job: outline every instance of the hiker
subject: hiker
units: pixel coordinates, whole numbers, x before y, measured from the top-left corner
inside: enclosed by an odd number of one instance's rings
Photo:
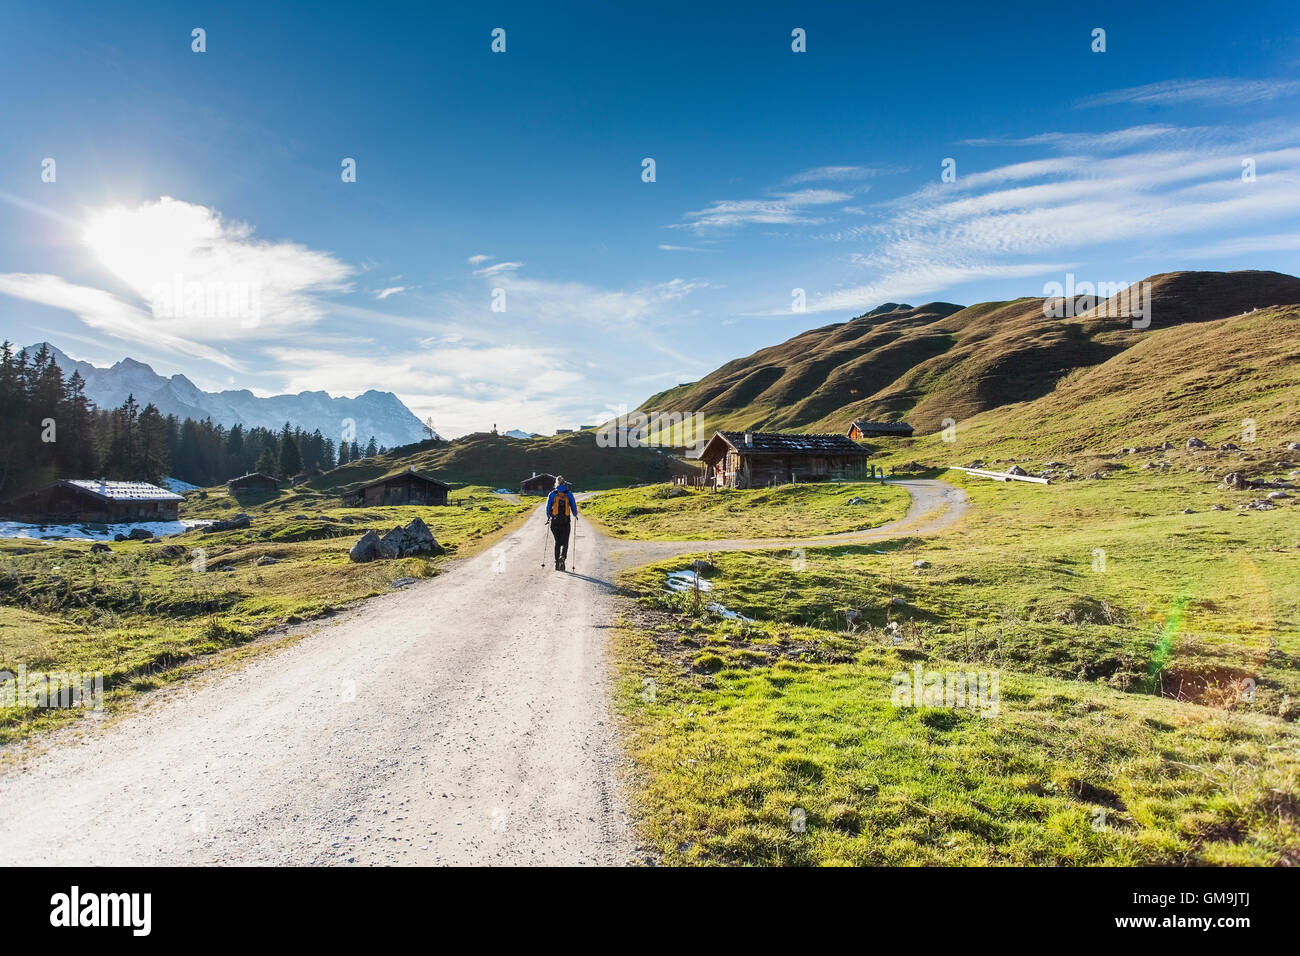
[[[576,501],[563,476],[557,476],[554,489],[548,496],[546,504],[546,518],[555,541],[555,569],[564,572],[570,537],[571,519],[576,521],[577,515]]]

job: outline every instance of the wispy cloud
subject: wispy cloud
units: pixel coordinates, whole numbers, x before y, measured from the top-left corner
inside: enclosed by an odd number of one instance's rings
[[[1172,80],[1098,94],[1080,99],[1074,104],[1078,109],[1129,103],[1141,105],[1175,105],[1187,103],[1206,103],[1235,106],[1268,101],[1300,94],[1300,81],[1288,80],[1253,80],[1222,78],[1208,78],[1188,80]]]
[[[791,176],[785,181],[786,185],[798,185],[807,183],[864,180],[884,173],[900,171],[896,168],[887,168],[850,165],[826,165],[804,170]]]
[[[1199,137],[1170,149],[1161,137],[1151,139],[1151,148],[1112,155],[1102,149],[1087,151],[1085,140],[1071,140],[1077,152],[962,174],[955,183],[934,183],[878,207],[884,219],[821,236],[825,239],[864,243],[865,249],[851,258],[870,278],[808,299],[809,312],[859,310],[885,300],[933,296],[947,288],[974,280],[1056,275],[1121,242],[1165,240],[1167,257],[1177,257],[1179,246],[1202,245],[1205,233],[1228,233],[1218,248],[1257,248],[1263,240],[1248,235],[1232,237],[1232,232],[1257,231],[1263,223],[1291,221],[1300,213],[1300,129],[1268,129],[1255,138]],[[1250,157],[1259,173],[1254,182],[1241,177],[1243,157]],[[1290,248],[1269,239],[1268,248]]]
[[[376,298],[382,301],[392,296],[403,292],[407,290],[407,286],[393,286],[381,290],[376,293]]]
[[[521,268],[523,264],[522,262],[500,262],[474,271],[474,275],[479,276],[495,276],[504,273],[513,272]]]
[[[754,224],[777,225],[812,224],[824,222],[824,218],[810,214],[809,210],[851,200],[854,194],[823,188],[779,193],[768,199],[720,200],[703,209],[687,212],[683,222],[671,226],[698,232],[731,229]]]
[[[202,358],[231,369],[238,369],[239,365],[223,352],[176,334],[147,311],[103,290],[71,283],[58,276],[43,274],[8,273],[0,275],[0,293],[72,313],[88,326],[122,340],[151,345],[177,354]]]

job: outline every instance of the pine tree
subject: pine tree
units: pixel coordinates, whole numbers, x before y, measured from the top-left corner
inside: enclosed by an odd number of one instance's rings
[[[280,434],[279,455],[279,470],[282,477],[290,479],[300,473],[302,466],[301,454],[296,439],[289,422],[286,422]]]

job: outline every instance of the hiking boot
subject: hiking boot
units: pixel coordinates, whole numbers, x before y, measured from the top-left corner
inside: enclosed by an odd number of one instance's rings
[[[562,557],[556,564],[556,569],[559,571],[565,571],[565,561]]]

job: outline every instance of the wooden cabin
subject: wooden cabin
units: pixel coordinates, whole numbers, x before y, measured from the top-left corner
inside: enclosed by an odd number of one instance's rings
[[[227,488],[231,493],[246,492],[252,492],[273,491],[278,489],[278,480],[272,476],[258,472],[254,472],[227,481]]]
[[[709,441],[699,456],[703,466],[703,484],[707,487],[755,488],[800,481],[822,481],[834,478],[861,479],[865,477],[868,452],[845,435],[742,432],[726,432],[718,431]]]
[[[179,507],[183,497],[151,483],[134,481],[111,481],[95,479],[62,479],[12,499],[4,507],[5,513],[19,521],[44,524],[131,523],[178,520]]]
[[[547,495],[555,488],[556,476],[546,473],[534,473],[531,477],[525,479],[520,483],[521,495]]]
[[[367,507],[393,505],[411,505],[444,506],[448,504],[449,485],[443,482],[415,471],[413,465],[409,470],[388,475],[362,485],[345,495],[346,504],[356,507]]]
[[[850,425],[846,436],[855,441],[878,437],[912,437],[914,428],[905,422],[884,422],[855,419]]]

